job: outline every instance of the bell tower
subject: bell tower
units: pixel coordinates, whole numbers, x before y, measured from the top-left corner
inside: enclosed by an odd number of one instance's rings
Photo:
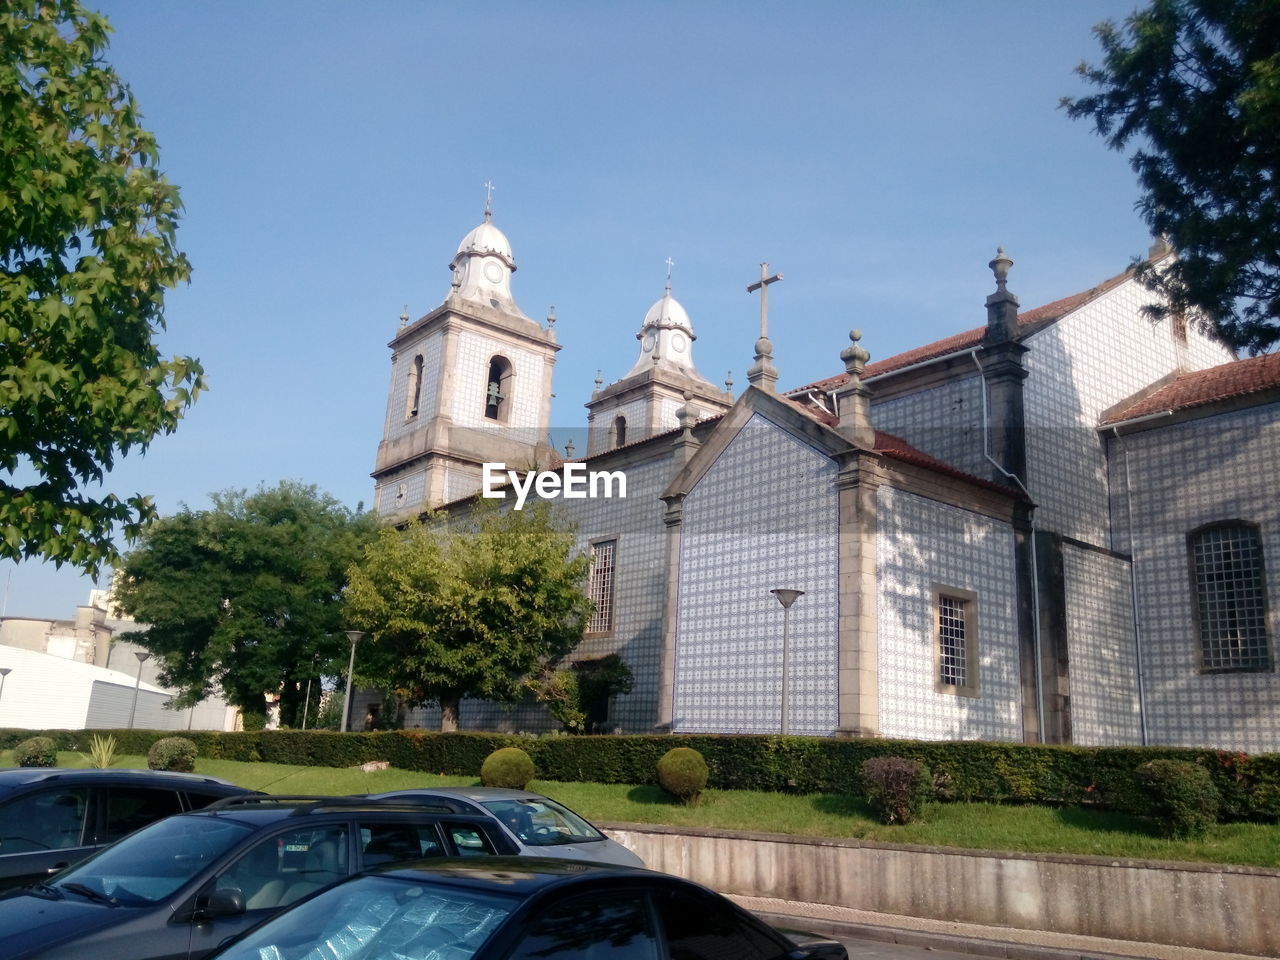
[[[514,300],[510,279],[517,268],[508,239],[492,222],[488,208],[483,222],[463,238],[449,266],[452,274],[451,289],[441,305],[412,323],[406,311],[391,343],[392,363],[386,418],[374,470],[376,511],[383,516],[412,515],[479,491],[484,462],[506,462],[512,469],[549,465],[553,452],[547,440],[554,361],[559,349],[551,320],[545,327],[523,313]]]

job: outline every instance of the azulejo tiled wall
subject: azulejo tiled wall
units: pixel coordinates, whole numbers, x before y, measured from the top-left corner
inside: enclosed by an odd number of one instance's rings
[[[836,466],[830,459],[757,413],[751,418],[686,498],[682,522],[675,676],[674,729],[680,732],[777,733],[781,727],[783,609],[769,590],[789,587],[807,592],[791,608],[788,625],[789,729],[794,734],[831,735],[838,728],[837,531]]]
[[[880,733],[901,738],[1022,740],[1014,536],[1009,524],[884,485],[878,492],[878,596]],[[933,590],[935,585],[976,593],[979,696],[970,697],[938,692],[934,686],[936,628],[933,619]]]
[[[961,470],[984,477],[991,471],[984,452],[982,382],[975,367],[972,376],[873,404],[872,419],[876,428],[901,437],[919,449]]]
[[[1274,672],[1201,673],[1193,618],[1195,614],[1187,551],[1187,534],[1198,527],[1225,519],[1258,523],[1262,542],[1273,666],[1280,616],[1280,404],[1270,404],[1121,436],[1116,456],[1128,458],[1133,517],[1130,531],[1141,628],[1149,734],[1153,743],[1213,747],[1251,752],[1280,752],[1280,674]]]
[[[1137,656],[1133,627],[1129,561],[1111,555],[1065,544],[1063,550],[1068,646],[1070,664],[1072,743],[1084,745],[1121,745],[1142,743],[1138,691]]]

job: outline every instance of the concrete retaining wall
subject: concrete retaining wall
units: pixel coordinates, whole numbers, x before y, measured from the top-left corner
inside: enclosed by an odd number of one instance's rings
[[[615,824],[607,832],[640,855],[651,868],[689,878],[723,893],[827,904],[890,914],[1060,932],[1268,956],[1280,956],[1280,870],[1050,855],[1025,855],[941,848],[893,846],[865,842]]]

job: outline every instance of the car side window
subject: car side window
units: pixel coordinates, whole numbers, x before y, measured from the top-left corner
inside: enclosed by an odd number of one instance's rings
[[[724,960],[727,956],[739,960],[777,960],[789,952],[782,944],[770,937],[726,903],[693,889],[660,891],[655,898],[671,960]]]
[[[294,902],[312,891],[346,877],[348,873],[347,830],[346,823],[301,828],[270,836],[259,841],[217,878],[216,889],[238,889],[244,897],[247,910],[274,909]]]
[[[0,855],[69,848],[81,846],[88,806],[88,787],[60,787],[27,793],[12,800],[0,807]]]
[[[480,828],[470,824],[446,823],[446,829],[459,856],[488,856],[497,854],[490,840]]]
[[[659,960],[659,950],[643,895],[625,892],[620,894],[581,896],[549,907],[534,918],[528,934],[514,949],[509,960],[543,960],[553,957],[557,960]],[[726,954],[716,960],[734,955]]]
[[[176,790],[142,787],[113,786],[106,788],[105,819],[104,829],[98,843],[110,843],[156,820],[182,811],[181,800]]]
[[[212,794],[189,790],[185,791],[187,802],[187,808],[190,810],[200,809],[224,798],[226,794]]]
[[[440,856],[444,854],[443,845],[433,825],[396,822],[382,822],[370,821],[360,823],[359,827],[361,836],[364,868],[384,863]]]

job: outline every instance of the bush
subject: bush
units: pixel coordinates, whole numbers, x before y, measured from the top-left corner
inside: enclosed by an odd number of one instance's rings
[[[195,743],[182,737],[169,737],[156,740],[147,753],[148,767],[153,770],[159,770],[183,772],[194,772],[196,756],[198,752]]]
[[[933,777],[928,767],[916,760],[892,756],[867,759],[861,766],[867,800],[880,820],[886,824],[907,824],[922,817],[925,804],[932,798]]]
[[[481,781],[485,786],[524,789],[535,776],[535,767],[533,761],[524,750],[514,747],[507,747],[493,751],[483,762],[480,773]]]
[[[665,790],[683,803],[690,804],[696,803],[702,791],[706,788],[709,774],[708,767],[702,755],[696,750],[685,747],[677,747],[670,750],[659,759],[656,767],[658,783]]]
[[[14,759],[19,767],[57,767],[57,746],[52,738],[41,736],[36,736],[23,741],[14,748]]]
[[[1166,837],[1182,839],[1204,839],[1209,827],[1216,822],[1220,804],[1220,796],[1208,771],[1198,765],[1177,760],[1156,759],[1139,766],[1134,774],[1146,796],[1149,805],[1145,812],[1157,822]]]

